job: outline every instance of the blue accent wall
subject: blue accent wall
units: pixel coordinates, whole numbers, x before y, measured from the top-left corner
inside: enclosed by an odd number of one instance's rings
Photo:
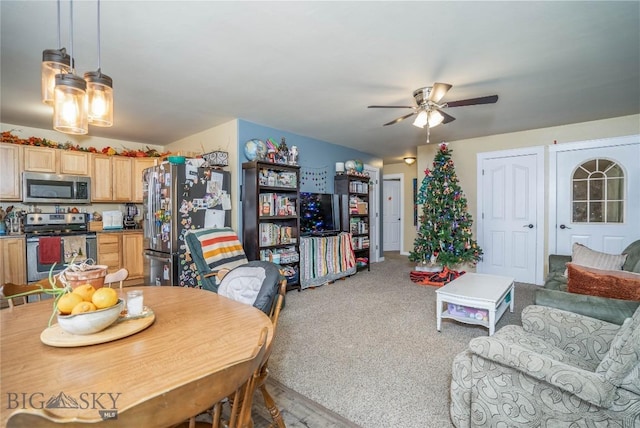
[[[238,123],[238,144],[239,172],[242,163],[248,161],[244,154],[244,143],[252,138],[266,141],[269,137],[279,143],[284,136],[288,148],[297,146],[299,154],[298,163],[300,167],[301,183],[300,188],[302,192],[333,193],[334,187],[335,163],[358,159],[367,164],[382,163],[381,159],[366,153],[323,141],[253,123],[239,118]]]

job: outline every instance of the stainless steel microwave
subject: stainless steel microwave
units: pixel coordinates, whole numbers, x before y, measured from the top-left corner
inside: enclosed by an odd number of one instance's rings
[[[91,178],[83,176],[62,175],[45,173],[24,172],[22,181],[23,197],[23,203],[56,204],[90,204]]]

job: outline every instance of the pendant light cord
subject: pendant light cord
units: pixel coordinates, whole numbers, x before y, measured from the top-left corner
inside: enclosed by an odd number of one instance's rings
[[[98,0],[97,3],[97,26],[98,36],[97,41],[98,63],[98,72],[101,72],[101,39],[100,41],[101,34],[100,21],[101,23],[100,15],[101,9],[100,4],[100,0]]]
[[[75,74],[75,62],[73,54],[73,4],[73,0],[70,0],[70,50],[71,66],[71,70],[72,74]]]
[[[58,0],[57,3],[57,26],[58,34],[57,32],[58,38],[58,46],[60,50],[62,48],[61,37],[61,13],[60,0]]]

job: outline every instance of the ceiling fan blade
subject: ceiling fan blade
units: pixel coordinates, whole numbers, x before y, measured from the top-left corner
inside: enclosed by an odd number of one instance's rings
[[[369,106],[366,108],[416,108],[413,106],[389,106],[371,105],[373,106]]]
[[[456,120],[454,117],[448,114],[441,110],[438,110],[438,111],[444,118],[442,122],[442,124],[446,124]]]
[[[457,101],[449,102],[445,103],[447,107],[456,107],[473,105],[486,104],[496,103],[498,99],[498,95],[491,95],[493,96],[488,96],[469,99]]]
[[[383,126],[386,126],[394,124],[402,121],[416,114],[416,112],[412,112],[412,113],[406,115],[398,118],[390,122],[384,124]]]
[[[433,86],[430,93],[429,97],[429,101],[437,103],[441,99],[442,99],[447,92],[451,89],[452,85],[444,83],[440,83],[436,82]]]

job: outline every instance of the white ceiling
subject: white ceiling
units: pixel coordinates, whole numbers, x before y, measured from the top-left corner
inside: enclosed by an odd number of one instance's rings
[[[371,153],[389,162],[397,162],[426,142],[426,132],[411,125],[410,119],[385,128],[381,125],[411,111],[398,109],[367,109],[368,105],[413,105],[412,91],[439,81],[454,85],[442,101],[449,101],[498,94],[498,104],[451,108],[446,111],[458,120],[432,129],[432,143],[588,121],[640,113],[640,1],[574,2],[314,2],[102,1],[102,71],[114,79],[115,125],[111,128],[90,127],[90,135],[162,145],[237,118]],[[5,1],[0,2],[1,24],[1,122],[33,127],[51,128],[51,109],[40,103],[40,66],[42,50],[58,48],[56,1]],[[78,74],[97,69],[96,1],[75,1],[74,6],[74,53]],[[69,50],[69,2],[62,1],[62,44]]]

